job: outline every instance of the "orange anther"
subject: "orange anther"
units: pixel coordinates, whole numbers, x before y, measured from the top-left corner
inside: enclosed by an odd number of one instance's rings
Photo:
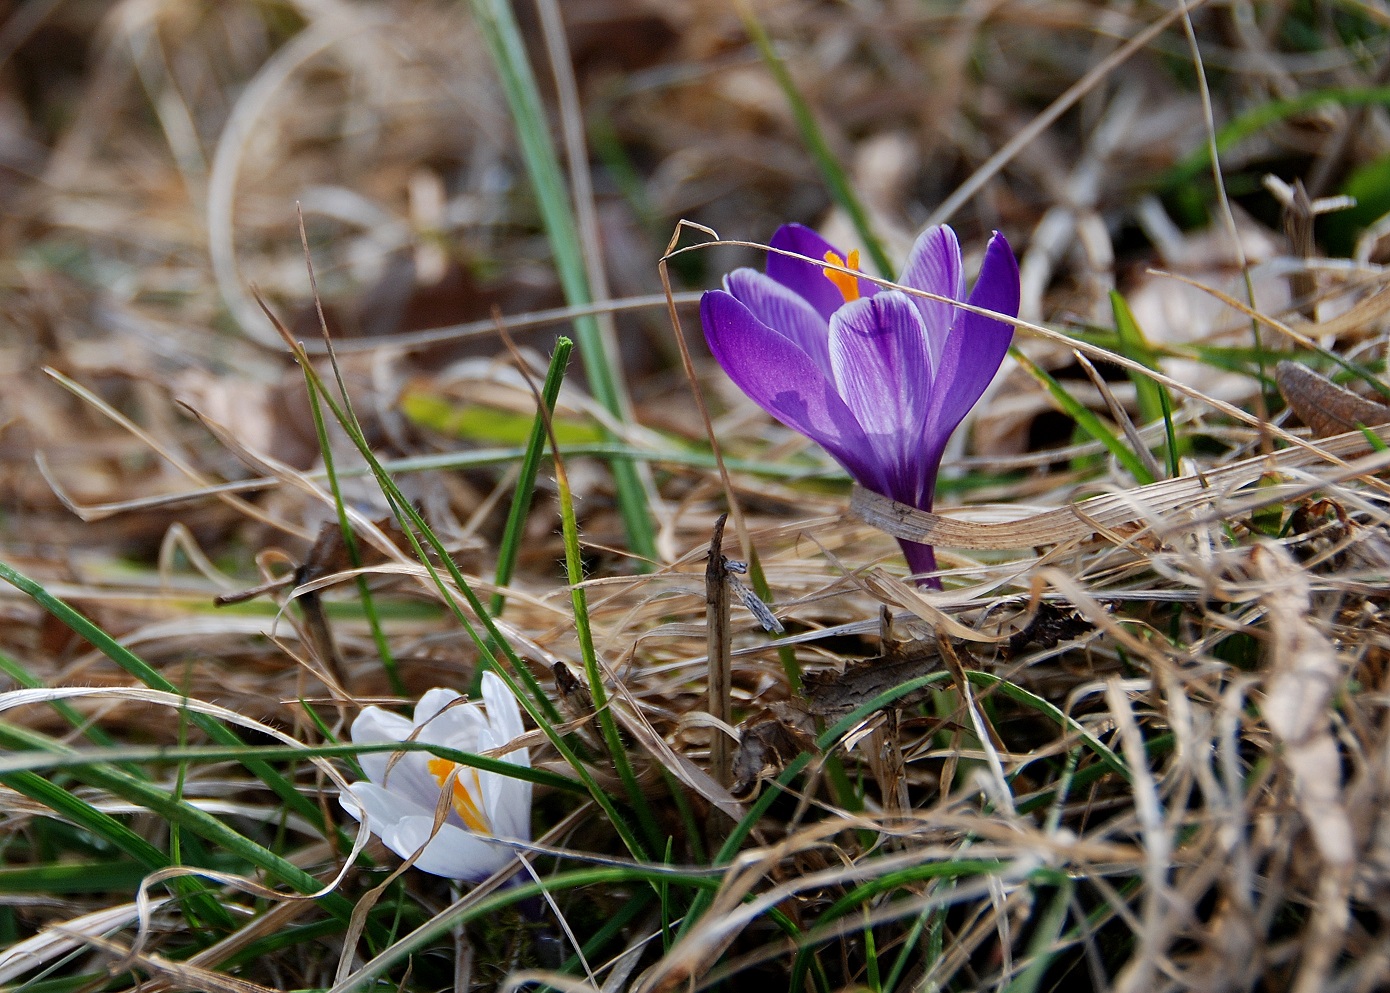
[[[857,300],[860,296],[858,277],[837,269],[828,267],[823,269],[824,274],[838,289],[846,302]],[[850,250],[847,262],[832,250],[825,253],[824,260],[831,265],[859,271],[859,250]]]
[[[455,769],[459,770],[453,781],[452,802],[454,808],[466,825],[475,832],[488,835],[492,834],[491,826],[485,814],[478,805],[482,792],[477,769],[469,767],[461,769],[456,763],[435,757],[429,761],[428,768],[441,787],[445,786]],[[474,789],[470,791],[463,780],[470,775]]]

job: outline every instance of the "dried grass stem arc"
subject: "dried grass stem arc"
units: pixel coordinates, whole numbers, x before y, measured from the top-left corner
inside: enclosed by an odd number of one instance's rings
[[[1318,464],[1320,452],[1332,459],[1358,455],[1368,451],[1367,437],[1360,431],[1351,431],[1319,442],[1319,451],[1302,448],[1284,450],[1270,457],[1261,456],[1210,469],[1198,476],[1167,480],[1117,493],[1106,494],[1013,521],[986,524],[960,520],[919,510],[857,486],[851,500],[851,513],[898,539],[956,548],[982,550],[1018,550],[1088,539],[1100,530],[1156,520],[1162,514],[1164,531],[1181,526],[1176,514],[1199,514],[1236,490],[1255,481],[1266,473],[1309,468]],[[1377,453],[1335,473],[1335,479],[1345,479],[1380,470],[1390,461],[1385,453]],[[1283,488],[1261,492],[1252,507],[1291,498]],[[1390,444],[1390,424],[1367,429]],[[1222,516],[1228,516],[1235,507],[1221,507]],[[1318,480],[1318,488],[1333,480]]]

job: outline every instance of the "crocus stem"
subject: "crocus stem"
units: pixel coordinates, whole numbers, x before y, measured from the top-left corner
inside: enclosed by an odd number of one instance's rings
[[[938,569],[933,546],[926,544],[908,541],[899,539],[899,543],[909,566],[909,571],[914,575],[933,573]],[[939,578],[933,575],[916,579],[919,586],[939,590],[943,588]]]

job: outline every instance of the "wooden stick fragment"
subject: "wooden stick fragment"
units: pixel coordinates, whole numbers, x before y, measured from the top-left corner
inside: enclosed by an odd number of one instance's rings
[[[731,681],[732,675],[729,588],[727,581],[727,563],[722,553],[722,541],[727,514],[721,514],[715,523],[710,545],[706,573],[708,685],[708,712],[725,727],[732,726]],[[722,726],[712,729],[710,749],[711,775],[726,788],[731,784],[730,742]]]

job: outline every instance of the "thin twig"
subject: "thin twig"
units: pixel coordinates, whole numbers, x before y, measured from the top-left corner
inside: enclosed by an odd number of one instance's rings
[[[729,589],[726,560],[722,552],[722,543],[727,514],[722,514],[716,519],[710,544],[705,576],[707,616],[708,668],[708,708],[711,715],[726,726],[732,724],[731,691],[732,678]],[[711,773],[721,785],[727,787],[732,783],[729,741],[722,728],[711,728],[710,762]]]

